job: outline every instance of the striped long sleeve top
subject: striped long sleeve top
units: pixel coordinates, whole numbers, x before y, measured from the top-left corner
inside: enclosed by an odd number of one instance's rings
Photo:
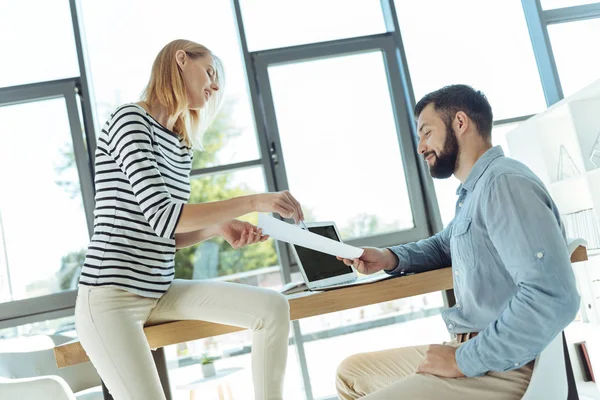
[[[190,176],[193,154],[192,149],[184,145],[180,137],[164,127],[137,104],[128,104],[118,108],[111,116],[99,135],[95,159],[95,191],[94,232],[88,248],[79,283],[88,286],[114,286],[147,297],[158,298],[167,290],[174,277],[174,263],[175,247],[174,232],[183,208],[190,196]]]

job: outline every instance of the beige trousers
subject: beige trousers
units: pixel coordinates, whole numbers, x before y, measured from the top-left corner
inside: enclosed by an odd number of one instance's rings
[[[453,400],[476,400],[485,399],[514,400],[521,399],[528,386],[532,374],[533,362],[521,368],[506,372],[490,372],[482,377],[449,379],[426,374],[415,374],[416,368],[423,361],[428,345],[387,350],[369,353],[357,354],[347,358],[338,366],[336,384],[339,397],[344,400],[360,398],[367,400],[430,400],[434,399]],[[458,347],[456,340],[445,344]]]
[[[255,400],[281,400],[287,356],[289,327],[289,305],[286,298],[276,291],[239,284],[220,282],[175,280],[167,291],[160,299],[146,298],[117,288],[107,287],[79,287],[75,313],[76,328],[81,344],[115,400],[164,400],[165,398],[143,329],[144,325],[150,325],[173,320],[202,320],[247,328],[253,330],[252,355],[252,371]]]

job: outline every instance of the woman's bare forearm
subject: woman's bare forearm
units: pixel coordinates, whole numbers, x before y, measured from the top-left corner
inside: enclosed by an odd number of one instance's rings
[[[192,246],[196,244],[220,235],[220,230],[221,224],[217,224],[210,227],[205,228],[195,231],[188,232],[184,233],[176,233],[175,235],[176,249],[180,249]]]
[[[253,195],[242,196],[226,200],[199,204],[184,204],[180,218],[175,230],[175,234],[187,233],[201,230],[205,228],[211,227],[252,212],[256,211]]]

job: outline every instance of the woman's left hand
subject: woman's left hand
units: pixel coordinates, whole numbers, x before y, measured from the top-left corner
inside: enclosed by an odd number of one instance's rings
[[[238,249],[253,244],[266,241],[269,237],[268,235],[262,235],[262,230],[247,222],[242,221],[235,219],[229,221],[222,224],[220,230],[221,235],[234,249]]]

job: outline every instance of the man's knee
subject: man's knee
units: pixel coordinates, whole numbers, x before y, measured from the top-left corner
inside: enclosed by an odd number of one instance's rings
[[[361,363],[364,356],[361,354],[354,354],[344,359],[338,366],[336,372],[336,377],[348,377],[356,375],[358,368],[357,368]]]
[[[336,387],[339,397],[344,400],[353,399],[360,397],[356,391],[357,380],[361,378],[361,366],[364,362],[365,354],[355,354],[344,359],[338,366],[336,372]]]

